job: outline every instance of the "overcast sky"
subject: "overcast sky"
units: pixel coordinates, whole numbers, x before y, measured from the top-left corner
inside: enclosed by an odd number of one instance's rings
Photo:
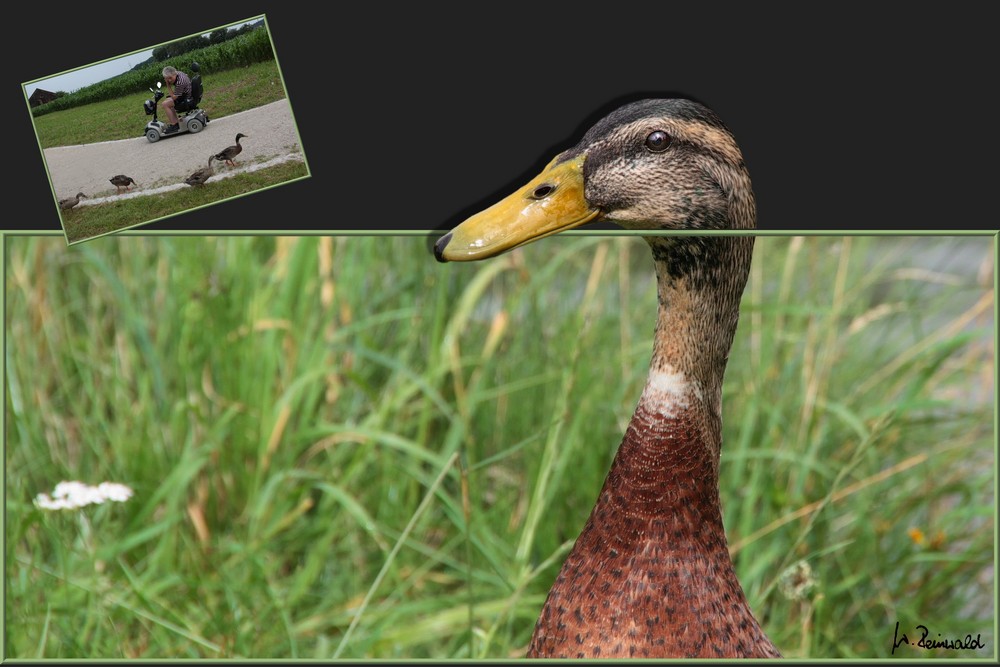
[[[93,84],[118,75],[128,71],[133,67],[149,58],[152,54],[153,47],[130,54],[54,76],[24,84],[26,94],[29,98],[37,87],[52,92],[61,92],[71,93],[82,87]],[[245,24],[260,20],[260,16],[250,21],[229,26],[230,29],[235,29]],[[201,33],[207,37],[211,31]],[[150,81],[151,86],[156,82]]]
[[[130,70],[134,66],[150,57],[152,53],[152,48],[138,53],[128,55],[45,79],[26,84],[25,89],[28,97],[38,88],[52,92],[62,91],[67,93],[71,93],[80,88],[118,75]]]

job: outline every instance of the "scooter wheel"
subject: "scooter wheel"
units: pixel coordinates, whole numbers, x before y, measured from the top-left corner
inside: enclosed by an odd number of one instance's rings
[[[188,132],[192,133],[196,133],[203,129],[203,126],[200,120],[196,119],[190,119],[187,123]]]
[[[160,138],[160,134],[157,130],[153,129],[149,129],[146,133],[147,140],[151,143],[158,141]]]

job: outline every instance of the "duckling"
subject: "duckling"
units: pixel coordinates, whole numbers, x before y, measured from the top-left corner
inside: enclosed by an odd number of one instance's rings
[[[121,188],[124,187],[128,190],[130,189],[130,185],[138,185],[131,177],[124,175],[116,175],[108,180],[117,187],[116,188],[117,193],[120,193]]]
[[[214,170],[212,166],[212,159],[218,159],[214,156],[211,156],[208,161],[208,166],[200,169],[194,172],[183,181],[190,186],[203,185],[210,177],[214,175]]]
[[[215,155],[214,158],[219,161],[223,161],[228,165],[235,166],[234,157],[243,151],[240,142],[240,138],[248,138],[249,135],[238,133],[235,138],[236,144],[228,147]]]
[[[754,241],[752,236],[701,236],[651,235],[643,237],[653,252],[659,299],[652,358],[647,382],[592,512],[549,593],[527,649],[530,658],[775,658],[781,656],[752,613],[731,559],[723,524],[719,486],[722,380],[738,321],[740,299],[748,278]],[[536,178],[504,200],[466,220],[437,242],[434,249],[438,261],[464,261],[488,258],[549,235],[595,221],[609,221],[631,230],[750,230],[756,227],[756,206],[748,171],[734,137],[716,114],[699,103],[682,99],[651,99],[625,105],[598,122],[577,145],[556,156]]]
[[[59,201],[59,205],[60,209],[65,210],[69,210],[76,206],[79,202],[81,198],[89,198],[80,191],[75,197],[67,198],[63,199]]]

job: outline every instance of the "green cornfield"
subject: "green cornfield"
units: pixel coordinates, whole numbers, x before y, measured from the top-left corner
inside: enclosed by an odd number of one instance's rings
[[[153,63],[140,70],[130,71],[115,77],[91,85],[30,110],[35,118],[53,112],[143,92],[149,88],[150,82],[161,79],[161,69],[169,64],[186,71],[191,61],[198,61],[202,74],[213,73],[275,59],[267,27],[263,25],[257,29],[217,45],[194,50],[167,61]]]

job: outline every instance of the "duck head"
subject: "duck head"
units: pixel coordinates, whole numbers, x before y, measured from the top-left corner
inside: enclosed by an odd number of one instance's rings
[[[629,230],[702,230],[747,229],[755,227],[754,200],[741,153],[731,133],[714,112],[699,103],[685,99],[651,99],[630,103],[616,110],[594,125],[577,145],[555,157],[540,174],[511,195],[460,224],[436,243],[434,251],[438,261],[468,261],[488,258],[549,235],[597,221],[609,221]]]

